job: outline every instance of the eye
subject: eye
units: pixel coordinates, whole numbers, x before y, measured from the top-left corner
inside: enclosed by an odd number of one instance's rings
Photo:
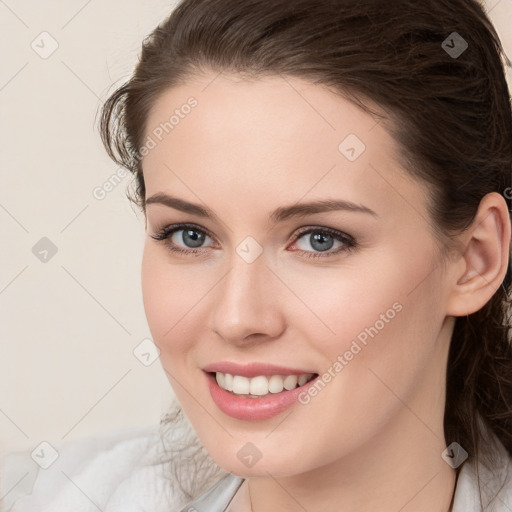
[[[295,238],[297,246],[297,241],[302,243],[297,252],[299,252],[310,258],[327,257],[339,254],[356,248],[357,244],[354,238],[342,232],[329,228],[314,227],[301,231]],[[333,251],[330,250],[338,243],[338,247]],[[308,250],[308,244],[314,251]]]
[[[150,236],[155,240],[160,241],[164,241],[170,251],[181,253],[188,253],[198,255],[196,254],[204,252],[202,245],[206,239],[212,239],[205,230],[201,229],[194,225],[190,224],[179,224],[164,227],[155,234]],[[179,245],[183,243],[183,247]]]

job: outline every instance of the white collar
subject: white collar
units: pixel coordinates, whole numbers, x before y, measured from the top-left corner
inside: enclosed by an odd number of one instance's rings
[[[503,445],[495,436],[496,448],[493,452],[492,462],[493,466],[492,471],[481,462],[468,464],[466,461],[460,469],[454,500],[452,512],[478,512],[482,511],[489,512],[512,512],[512,459]],[[480,499],[480,489],[482,495]]]

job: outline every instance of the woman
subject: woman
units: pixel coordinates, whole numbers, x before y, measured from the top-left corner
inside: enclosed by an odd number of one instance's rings
[[[337,0],[184,0],[146,40],[134,76],[111,95],[102,108],[101,134],[109,156],[136,175],[135,201],[144,213],[147,233],[142,266],[142,289],[148,323],[179,405],[164,421],[169,485],[177,492],[159,502],[162,510],[250,512],[339,511],[467,512],[512,510],[512,361],[510,337],[512,116],[499,39],[480,5],[474,0],[375,1]],[[189,422],[198,438],[190,438]]]
[[[436,511],[511,510],[512,366],[510,339],[510,202],[512,159],[512,119],[499,39],[476,0],[366,2],[352,1],[185,0],[146,40],[134,76],[108,99],[102,113],[102,136],[110,156],[136,174],[136,202],[145,214],[147,235],[142,266],[143,296],[147,317],[164,369],[185,414],[214,464],[229,473],[208,495],[192,491],[186,510],[230,511],[369,510]],[[179,450],[171,459],[179,474]]]

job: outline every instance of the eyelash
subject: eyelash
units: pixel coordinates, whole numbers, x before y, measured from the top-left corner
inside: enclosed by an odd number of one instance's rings
[[[328,257],[338,255],[343,252],[347,252],[355,249],[358,245],[355,239],[349,235],[330,228],[320,227],[307,228],[299,232],[294,239],[293,244],[302,237],[308,234],[317,233],[328,235],[338,241],[342,242],[345,245],[332,252],[315,252],[298,249],[294,252],[298,252],[309,258],[315,258]],[[206,235],[213,239],[215,238],[209,232],[204,229],[192,224],[177,224],[173,225],[165,226],[154,235],[150,235],[153,240],[165,242],[169,250],[176,253],[199,256],[204,252],[204,248],[196,249],[183,249],[170,242],[170,237],[176,232],[189,229]]]

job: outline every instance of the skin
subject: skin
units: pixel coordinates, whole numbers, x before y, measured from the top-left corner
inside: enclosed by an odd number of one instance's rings
[[[510,239],[510,224],[504,200],[496,193],[485,197],[473,226],[455,240],[464,249],[443,260],[442,244],[436,237],[429,217],[426,185],[412,178],[399,164],[397,145],[381,123],[340,96],[298,78],[268,77],[253,80],[210,72],[166,91],[153,105],[146,127],[147,135],[193,95],[199,104],[142,160],[147,198],[162,192],[211,209],[219,219],[208,219],[159,204],[147,205],[146,235],[142,265],[142,292],[147,319],[165,371],[181,405],[209,454],[222,469],[247,478],[228,509],[233,512],[264,511],[446,512],[450,507],[457,473],[440,457],[447,444],[443,431],[446,362],[455,315],[464,315],[482,308],[504,277]],[[240,421],[223,414],[211,399],[201,367],[217,361],[267,362],[325,373],[364,329],[372,326],[397,302],[402,308],[306,406],[298,403],[269,420]],[[151,238],[165,225],[191,222],[208,234],[199,255],[173,253],[164,242]],[[269,216],[276,208],[319,199],[341,199],[371,208],[375,215],[354,211],[322,212],[272,223]],[[308,234],[297,239],[299,227],[331,228],[350,235],[358,242],[355,248],[334,254],[344,244],[335,240],[329,256],[317,249]],[[352,163],[337,148],[348,134],[356,134],[367,149]],[[254,238],[264,251],[253,263],[247,263],[235,250],[248,235]],[[263,456],[249,469],[236,454],[249,441]],[[180,231],[171,238],[178,247],[193,251]],[[325,255],[307,259],[308,253]]]

